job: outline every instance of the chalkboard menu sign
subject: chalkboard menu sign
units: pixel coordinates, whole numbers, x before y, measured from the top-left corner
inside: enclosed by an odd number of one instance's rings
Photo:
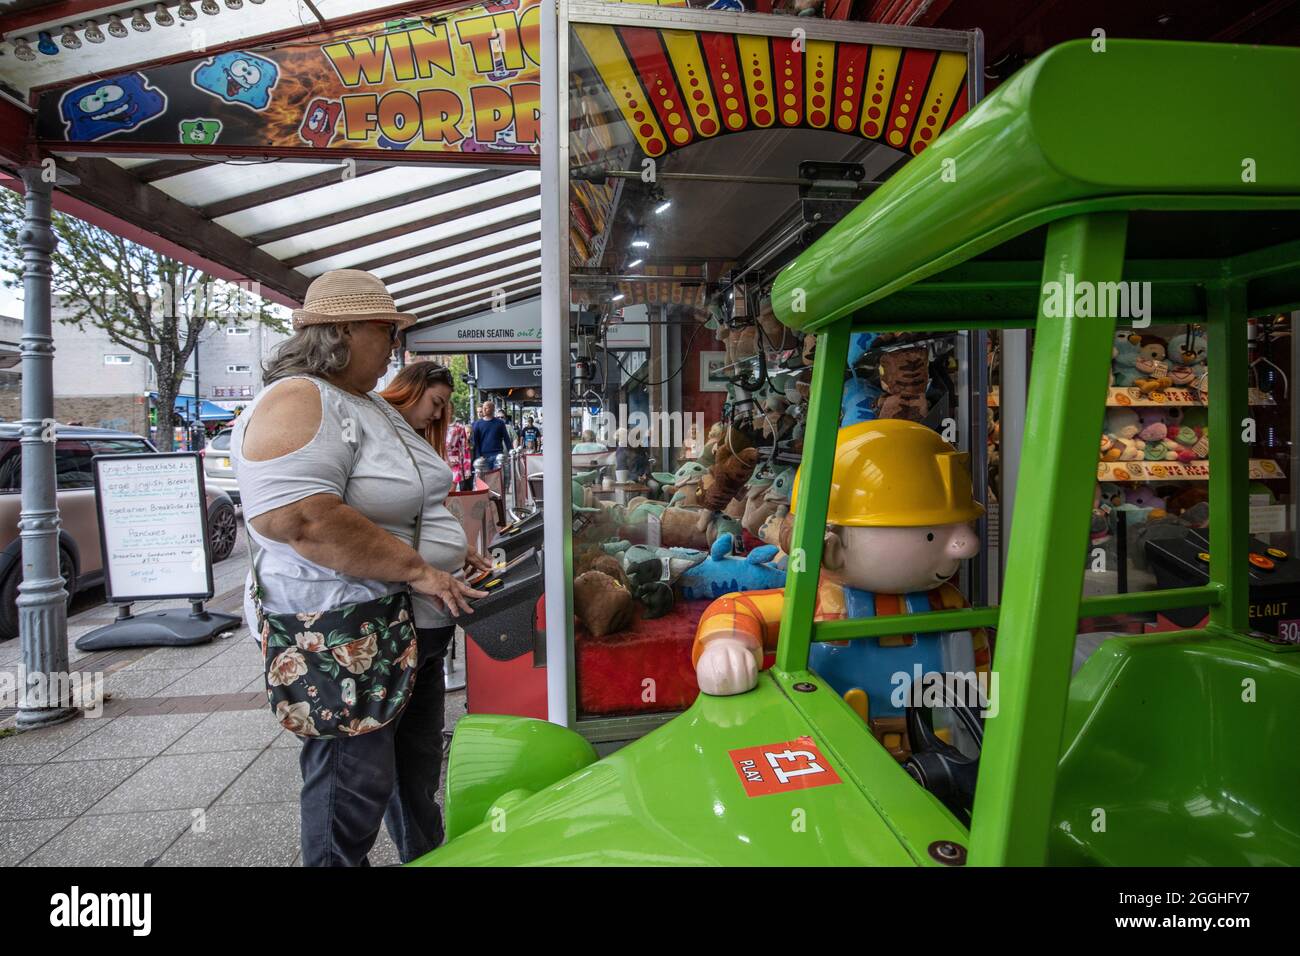
[[[186,452],[94,457],[95,489],[108,600],[120,602],[174,598],[208,599],[214,594],[208,537],[206,501],[200,456]]]

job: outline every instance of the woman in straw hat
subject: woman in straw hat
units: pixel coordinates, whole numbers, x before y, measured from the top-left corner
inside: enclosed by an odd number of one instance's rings
[[[453,618],[470,609],[467,601],[484,595],[466,585],[463,570],[467,559],[480,568],[488,563],[468,550],[461,525],[443,504],[451,485],[451,470],[395,409],[372,391],[386,369],[400,332],[414,322],[414,316],[398,312],[381,279],[360,270],[336,270],[321,275],[310,284],[303,308],[293,311],[294,335],[280,346],[264,373],[267,385],[236,423],[231,446],[250,538],[263,549],[256,564],[264,612],[304,615],[393,594],[408,585],[412,589],[419,668],[409,703],[396,720],[368,733],[324,739],[304,736],[300,757],[303,865],[363,865],[384,821],[405,862],[440,844],[443,823],[435,800],[442,759],[442,655],[454,631]],[[249,622],[257,620],[250,598],[244,607]]]

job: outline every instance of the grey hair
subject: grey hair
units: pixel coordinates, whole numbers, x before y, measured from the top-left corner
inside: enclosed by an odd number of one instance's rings
[[[350,360],[350,344],[342,323],[305,325],[280,345],[263,369],[265,385],[283,378],[303,374],[321,377],[339,372],[346,368]]]

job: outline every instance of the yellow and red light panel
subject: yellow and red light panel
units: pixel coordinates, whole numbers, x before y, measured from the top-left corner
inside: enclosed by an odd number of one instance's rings
[[[690,112],[689,105],[675,79],[661,42],[659,30],[647,28],[619,28],[618,32],[644,85],[666,135],[669,147],[675,149],[688,145],[695,137],[689,118]]]
[[[866,72],[869,48],[865,45],[849,44],[839,44],[834,84],[830,91],[833,108],[833,127],[837,132],[852,134],[855,130],[862,106],[864,91],[867,79]]]
[[[748,118],[745,104],[744,77],[734,39],[731,35],[719,32],[701,32],[700,39],[718,102],[723,129],[737,131],[746,127]]]
[[[702,53],[697,33],[692,31],[664,30],[661,35],[680,88],[683,92],[686,110],[690,116],[696,130],[701,136],[710,137],[716,135],[720,130],[719,112],[709,82],[709,73],[707,63]]]
[[[884,134],[885,143],[897,149],[903,149],[910,138],[917,119],[922,98],[937,57],[936,51],[920,50],[907,50],[902,59],[892,105]]]
[[[944,128],[945,120],[953,108],[957,93],[964,85],[966,69],[966,58],[963,53],[944,52],[939,54],[929,85],[919,111],[916,126],[909,147],[911,153],[917,156]]]
[[[794,49],[795,41],[793,37],[771,39],[777,115],[783,125],[789,127],[800,126],[803,120],[803,53]]]

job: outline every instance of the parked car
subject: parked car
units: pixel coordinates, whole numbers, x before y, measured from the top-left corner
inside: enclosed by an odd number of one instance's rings
[[[240,501],[239,491],[230,457],[230,443],[233,429],[226,428],[220,431],[207,442],[203,455],[205,478],[205,485],[210,488],[216,488],[225,492],[237,505]]]
[[[85,427],[59,426],[56,431],[57,500],[60,516],[60,567],[70,599],[78,591],[101,584],[104,573],[94,489],[92,459],[96,455],[155,453],[157,449],[146,439],[130,433]],[[0,423],[0,641],[11,639],[18,634],[17,588],[22,579],[21,544],[18,524],[21,505],[21,451],[19,426]],[[234,503],[223,490],[207,486],[206,496],[211,557],[214,562],[226,559],[234,548],[238,528]]]

